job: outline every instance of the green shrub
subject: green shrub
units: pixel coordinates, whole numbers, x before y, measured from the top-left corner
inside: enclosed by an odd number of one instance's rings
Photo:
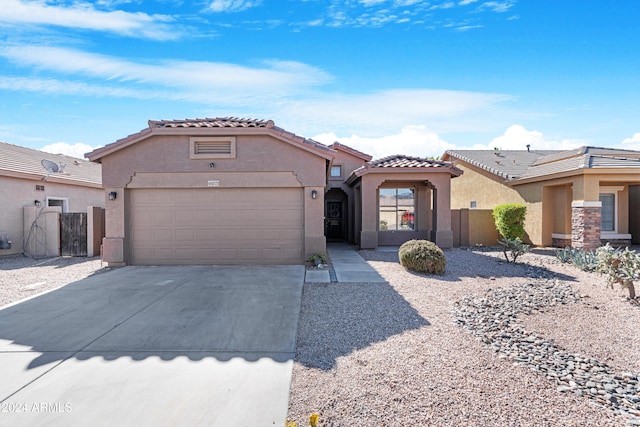
[[[518,238],[523,241],[524,237],[524,225],[526,213],[526,206],[523,204],[504,204],[495,207],[492,213],[497,230],[503,238],[512,240]]]
[[[530,251],[530,245],[524,244],[520,238],[510,239],[504,238],[503,240],[499,240],[498,243],[503,247],[503,251],[507,262],[511,262],[515,263],[518,257]],[[510,260],[509,254],[511,254],[511,258]]]
[[[399,263],[409,270],[426,273],[444,275],[446,264],[446,259],[443,251],[435,244],[429,241],[423,240],[411,240],[404,243],[399,250]]]

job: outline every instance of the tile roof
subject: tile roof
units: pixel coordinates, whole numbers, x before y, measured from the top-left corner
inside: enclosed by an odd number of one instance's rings
[[[367,173],[374,171],[381,171],[385,170],[403,172],[412,172],[412,169],[421,169],[422,172],[425,169],[432,169],[436,172],[447,172],[455,176],[459,176],[464,172],[456,167],[450,162],[429,159],[404,155],[392,155],[386,157],[368,162],[363,166],[353,171],[347,182],[349,184],[359,177]]]
[[[41,161],[46,159],[58,164],[66,164],[62,172],[51,172],[46,180],[58,182],[67,182],[74,185],[83,185],[97,187],[102,187],[102,170],[101,165],[85,160],[64,155],[48,153],[3,142],[0,142],[0,175],[21,176],[28,178],[40,180],[46,177],[48,173]]]
[[[220,117],[216,118],[203,118],[176,120],[149,120],[149,128],[273,128],[275,123],[271,120],[264,120],[248,118],[226,117]]]
[[[520,181],[533,179],[564,172],[571,172],[586,169],[605,169],[609,168],[620,169],[633,169],[636,174],[640,172],[640,158],[626,158],[587,154],[583,154],[572,158],[568,158],[556,161],[541,163],[533,166],[518,178],[512,181],[515,185]],[[640,156],[640,151],[636,153]]]
[[[264,120],[247,118],[225,117],[219,117],[215,118],[203,118],[176,120],[149,120],[147,128],[86,154],[84,155],[94,161],[99,161],[104,156],[125,147],[149,136],[155,132],[166,130],[187,131],[190,129],[214,129],[218,128],[243,130],[241,129],[263,129],[267,132],[274,134],[295,143],[313,150],[322,152],[324,156],[333,156],[334,150],[321,143],[295,134],[277,126],[272,120]]]
[[[599,156],[613,156],[623,158],[627,157],[636,158],[640,158],[640,151],[626,150],[620,149],[596,147],[587,146],[583,146],[573,150],[563,151],[554,154],[545,156],[538,159],[533,165],[537,165],[567,159],[571,157],[579,156],[585,154]]]
[[[508,180],[515,179],[519,177],[527,171],[536,161],[542,157],[563,153],[559,150],[456,150],[449,150],[445,152],[445,157],[452,157],[458,159],[492,173]]]
[[[378,168],[448,168],[452,165],[448,162],[404,155],[392,155],[380,159],[374,160],[368,163],[371,167]]]

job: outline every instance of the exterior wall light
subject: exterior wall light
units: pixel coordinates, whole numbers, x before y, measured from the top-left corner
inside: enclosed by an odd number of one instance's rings
[[[317,198],[317,194],[318,194],[317,190],[313,190],[312,189],[311,194],[312,199],[316,199]]]
[[[34,200],[34,205],[37,207],[41,206],[41,202],[38,200]]]
[[[117,196],[117,192],[113,191],[109,193],[109,200],[115,200]]]

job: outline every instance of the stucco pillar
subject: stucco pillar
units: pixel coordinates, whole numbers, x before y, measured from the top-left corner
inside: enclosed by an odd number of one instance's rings
[[[125,192],[124,188],[105,188],[105,201],[106,205],[105,220],[105,236],[102,241],[102,259],[109,266],[126,266],[124,252],[125,220]],[[115,200],[110,200],[109,194],[115,192]]]
[[[572,247],[588,250],[592,250],[598,248],[601,244],[601,202],[587,201],[572,201]]]
[[[304,187],[304,202],[305,206],[304,213],[304,231],[305,259],[315,254],[321,254],[326,253],[326,238],[324,234],[324,187]],[[313,196],[315,193],[315,199]]]
[[[451,208],[450,189],[451,177],[447,175],[444,177],[440,177],[430,180],[435,186],[433,193],[434,195],[434,210],[435,214],[432,221],[433,228],[431,234],[431,240],[441,248],[445,249],[453,247],[453,233],[451,225]]]
[[[360,247],[363,249],[374,249],[378,247],[378,230],[377,185],[368,180],[366,175],[362,180],[361,185],[361,195],[362,225],[362,229],[360,233]]]

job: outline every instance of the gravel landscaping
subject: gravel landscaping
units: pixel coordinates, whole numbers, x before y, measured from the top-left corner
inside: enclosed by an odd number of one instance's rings
[[[23,299],[42,292],[58,288],[67,284],[104,271],[110,271],[108,267],[103,267],[99,257],[90,258],[78,257],[59,257],[38,259],[21,255],[0,257],[0,307]]]
[[[396,251],[359,251],[362,256],[386,279],[388,283],[305,283],[289,406],[289,419],[305,427],[311,413],[319,413],[320,426],[402,426],[406,425],[525,426],[608,426],[640,425],[640,307],[628,303],[625,290],[607,288],[605,278],[559,262],[551,251],[537,250],[520,258],[518,264],[507,264],[499,251],[483,249],[447,249],[447,269],[443,276],[413,274],[399,265]],[[106,271],[98,258],[52,258],[39,260],[21,256],[0,257],[0,306]]]
[[[387,280],[388,284],[349,283],[305,284],[288,418],[306,426],[309,415],[318,412],[321,426],[373,425],[378,426],[422,425],[509,426],[607,426],[640,425],[640,388],[637,375],[640,370],[640,308],[625,300],[626,290],[608,288],[603,277],[558,262],[550,250],[522,255],[517,265],[505,263],[500,251],[454,249],[446,251],[447,269],[444,276],[413,275],[398,264],[397,252],[365,251],[359,252]]]

